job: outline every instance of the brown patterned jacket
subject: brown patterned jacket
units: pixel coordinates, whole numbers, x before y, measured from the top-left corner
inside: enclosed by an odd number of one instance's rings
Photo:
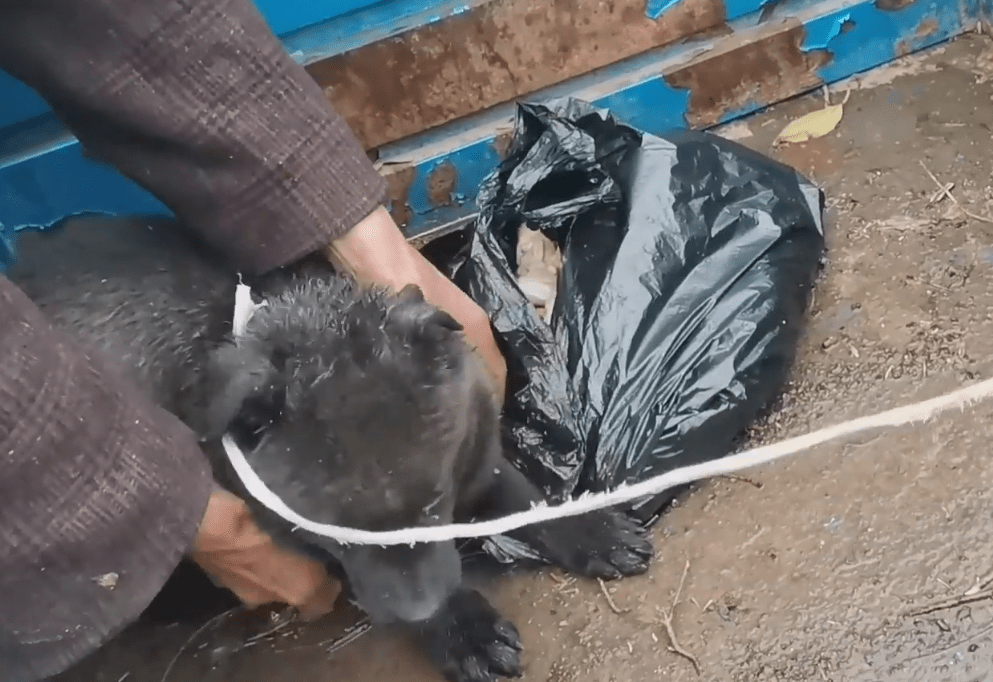
[[[0,0],[0,67],[41,93],[90,156],[111,165],[153,193],[203,238],[225,252],[246,272],[262,272],[298,259],[350,228],[384,200],[385,185],[344,122],[329,106],[320,88],[291,60],[249,0]],[[206,506],[210,473],[191,432],[150,403],[71,339],[52,329],[26,297],[5,278],[0,282],[0,682],[29,682],[66,669],[139,614],[168,577],[192,539]],[[111,572],[119,575],[113,591],[94,579]]]

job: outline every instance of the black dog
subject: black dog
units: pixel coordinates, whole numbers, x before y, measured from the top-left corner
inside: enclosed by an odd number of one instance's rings
[[[45,233],[22,233],[17,263],[8,274],[56,325],[64,326],[101,352],[201,435],[219,481],[244,494],[218,444],[222,434],[230,433],[260,477],[296,512],[314,521],[372,530],[439,524],[498,516],[525,509],[543,496],[502,454],[498,408],[490,394],[480,363],[464,344],[457,321],[425,302],[414,286],[395,294],[359,287],[317,262],[252,282],[266,302],[252,316],[245,335],[235,342],[230,336],[237,275],[172,221],[76,219]],[[356,602],[377,622],[398,624],[422,639],[435,663],[451,682],[480,682],[521,674],[519,633],[478,593],[462,586],[461,560],[454,541],[389,547],[344,545],[301,531],[254,503],[259,524],[281,541],[341,566]],[[599,512],[524,528],[508,534],[534,547],[567,570],[589,577],[614,578],[646,571],[652,547],[633,523],[613,512]]]

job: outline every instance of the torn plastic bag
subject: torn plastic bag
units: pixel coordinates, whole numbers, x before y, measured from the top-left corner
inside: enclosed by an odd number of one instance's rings
[[[518,106],[514,138],[506,158],[484,183],[479,194],[479,215],[466,246],[445,264],[456,282],[487,311],[508,355],[510,385],[506,413],[511,458],[555,500],[587,491],[598,492],[732,453],[733,442],[778,393],[793,362],[804,311],[824,250],[823,194],[794,170],[738,144],[704,132],[678,131],[659,137],[641,133],[614,120],[609,113],[573,99]],[[563,262],[549,325],[533,308],[516,281],[516,241],[521,224],[540,230],[562,250]],[[541,559],[520,543],[501,536],[485,542],[487,553],[504,562],[522,558]],[[649,524],[675,495],[670,491],[626,508],[643,522]]]

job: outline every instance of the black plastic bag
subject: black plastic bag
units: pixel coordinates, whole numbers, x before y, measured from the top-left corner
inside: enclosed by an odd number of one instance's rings
[[[679,131],[660,137],[640,133],[615,121],[609,113],[574,99],[518,106],[515,137],[506,160],[485,180],[479,196],[480,214],[467,247],[445,264],[457,283],[487,311],[508,353],[511,390],[505,411],[517,465],[554,499],[587,491],[599,492],[731,453],[734,440],[779,391],[792,364],[807,300],[824,250],[823,194],[794,170],[742,146],[705,132]],[[516,241],[521,224],[540,230],[561,248],[564,262],[550,324],[545,324],[517,284]],[[486,551],[502,561],[540,556],[506,537],[486,542]],[[626,509],[647,523],[673,498],[673,490]]]

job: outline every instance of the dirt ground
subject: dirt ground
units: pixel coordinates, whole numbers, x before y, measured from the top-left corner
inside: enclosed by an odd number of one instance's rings
[[[486,590],[500,608],[517,622],[525,647],[526,680],[533,682],[693,681],[993,681],[993,602],[980,587],[993,572],[993,467],[987,466],[993,438],[993,402],[927,425],[906,428],[854,443],[826,447],[746,474],[752,481],[727,478],[702,483],[658,523],[656,530],[657,562],[649,575],[609,586],[613,609],[597,583],[566,580],[548,571],[500,579]],[[723,130],[725,134],[789,162],[824,186],[830,203],[829,263],[818,287],[794,382],[770,418],[753,431],[751,443],[768,442],[947,391],[968,380],[993,376],[993,237],[991,171],[993,41],[971,35],[833,89],[832,102],[852,87],[841,125],[828,137],[770,152],[773,137],[789,120],[824,105],[821,94],[792,101]],[[182,682],[437,681],[430,667],[392,634],[371,630],[328,656],[350,613],[332,622],[282,624],[267,613],[226,615],[193,636],[194,625],[137,625],[58,682],[164,682]],[[690,661],[672,651],[663,622],[688,561],[688,569],[673,623],[681,646],[700,661],[699,676]],[[973,601],[914,616],[911,612],[969,593]],[[931,202],[940,184],[952,183],[951,196]]]

